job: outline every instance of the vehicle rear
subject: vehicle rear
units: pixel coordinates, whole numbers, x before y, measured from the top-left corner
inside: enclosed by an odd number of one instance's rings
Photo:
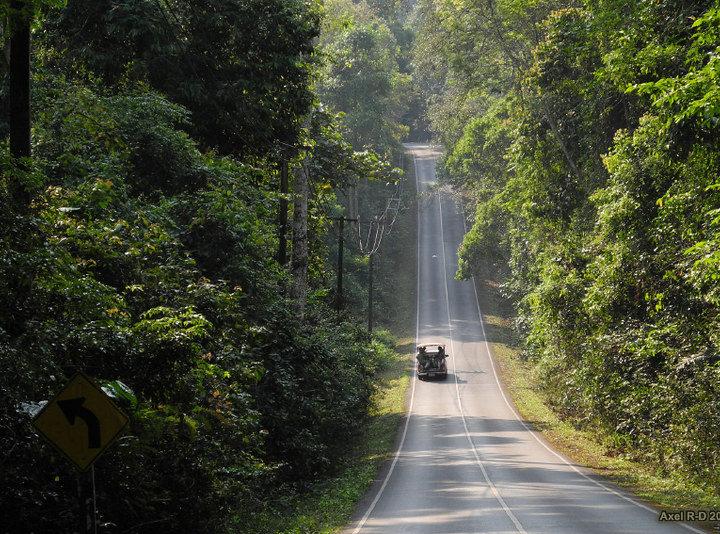
[[[446,359],[447,355],[444,350],[444,345],[420,345],[416,358],[417,362],[417,375],[419,379],[431,378],[438,377],[443,379],[447,377],[447,366]]]

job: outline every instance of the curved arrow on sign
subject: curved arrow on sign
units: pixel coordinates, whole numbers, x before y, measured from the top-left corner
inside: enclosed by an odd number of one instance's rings
[[[94,413],[83,406],[86,397],[75,398],[57,401],[57,403],[70,424],[74,426],[76,417],[78,417],[86,423],[88,430],[88,448],[92,449],[101,447],[101,443],[100,422]]]

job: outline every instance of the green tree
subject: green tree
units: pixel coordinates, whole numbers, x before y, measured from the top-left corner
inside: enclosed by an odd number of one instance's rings
[[[716,345],[717,245],[718,97],[717,86],[718,10],[716,2],[633,3],[621,0],[590,3],[473,2],[426,2],[416,61],[428,66],[425,87],[440,91],[430,110],[434,129],[447,148],[442,177],[465,192],[474,221],[460,251],[461,276],[467,276],[499,268],[507,278],[503,288],[516,303],[527,356],[535,362],[545,390],[562,413],[608,437],[617,447],[648,453],[688,477],[716,489],[718,433],[706,430],[718,420],[713,396],[718,392]]]
[[[410,91],[410,77],[400,72],[398,64],[399,51],[397,41],[385,22],[375,16],[365,4],[361,3],[357,6],[341,2],[332,2],[329,7],[329,22],[321,41],[321,50],[328,60],[317,87],[320,99],[334,111],[343,113],[347,140],[358,149],[369,149],[384,155],[398,149],[399,143],[408,132],[408,128],[400,123],[406,110],[406,96]]]
[[[45,27],[44,40],[59,51],[53,59],[59,66],[81,72],[83,68],[98,76],[109,86],[143,82],[191,111],[191,120],[187,127],[206,149],[217,149],[221,154],[267,153],[278,143],[295,144],[301,126],[299,118],[309,110],[313,97],[309,88],[311,67],[306,59],[313,52],[313,39],[318,35],[319,15],[315,5],[298,0],[254,0],[248,3],[229,0],[206,0],[201,2],[144,0],[140,2],[125,0],[70,0],[66,8],[51,14]]]

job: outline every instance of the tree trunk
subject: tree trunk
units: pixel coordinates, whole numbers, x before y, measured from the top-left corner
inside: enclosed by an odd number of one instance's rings
[[[31,157],[30,130],[30,24],[29,17],[22,10],[26,6],[25,2],[15,0],[10,3],[11,12],[8,18],[10,35],[9,44],[10,51],[9,72],[9,111],[10,153],[16,160],[16,167],[22,171],[28,171],[27,159]],[[30,201],[30,195],[21,171],[10,182],[10,189],[15,209],[22,211],[28,208]]]
[[[343,276],[344,254],[344,218],[342,217],[337,219],[339,223],[338,238],[338,252],[337,275],[337,283],[335,305],[337,313],[341,311],[343,303]]]
[[[358,219],[358,203],[357,184],[353,184],[348,187],[348,210],[350,219]]]
[[[294,176],[292,238],[292,248],[291,271],[293,282],[291,290],[291,297],[295,299],[302,314],[304,312],[307,295],[308,242],[308,222],[307,218],[308,210],[309,181],[307,159],[305,159],[301,165],[295,169]]]
[[[562,138],[555,122],[550,112],[549,106],[543,101],[542,103],[544,115],[551,129],[552,133],[559,145],[573,173],[581,184],[582,182],[582,175],[571,155],[567,146]]]
[[[288,216],[288,202],[286,196],[288,192],[288,162],[284,158],[281,163],[280,174],[280,191],[281,195],[280,199],[278,216],[279,234],[278,257],[278,263],[282,266],[287,263],[287,238]]]
[[[356,234],[358,240],[361,241],[361,227],[358,212],[358,203],[357,184],[353,184],[348,187],[348,212],[349,218],[352,222],[352,230],[354,234]]]

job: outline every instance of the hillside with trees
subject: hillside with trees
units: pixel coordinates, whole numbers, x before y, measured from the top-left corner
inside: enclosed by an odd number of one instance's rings
[[[445,151],[438,173],[463,197],[470,225],[460,252],[460,277],[501,278],[504,295],[514,304],[525,356],[555,411],[600,438],[614,454],[637,458],[717,494],[720,489],[720,251],[720,7],[717,0],[482,0],[2,0],[0,6],[3,52],[0,73],[0,445],[0,533],[74,532],[78,527],[78,487],[86,483],[69,462],[33,430],[32,419],[74,373],[83,372],[97,382],[129,416],[129,426],[98,462],[97,508],[102,532],[262,532],[263,513],[296,506],[296,497],[329,480],[344,463],[370,412],[378,377],[394,349],[385,336],[369,333],[371,267],[388,274],[401,269],[387,242],[360,238],[373,233],[388,238],[397,214],[414,201],[402,173],[402,141],[434,135]],[[393,276],[376,278],[377,320],[389,324],[403,313]],[[340,219],[346,222],[345,294],[337,293]]]
[[[334,292],[337,230],[331,219],[346,212],[343,194],[361,178],[395,188],[402,174],[392,166],[403,131],[396,117],[381,125],[383,143],[366,143],[370,132],[355,135],[353,119],[368,111],[358,102],[356,115],[340,100],[328,104],[319,86],[352,93],[352,78],[330,81],[327,49],[341,55],[366,33],[328,38],[322,27],[332,23],[321,5],[301,0],[187,1],[69,0],[65,2],[1,2],[7,56],[22,52],[21,43],[30,44],[30,71],[17,69],[14,60],[0,64],[0,133],[7,142],[0,151],[0,360],[1,532],[72,532],[78,522],[78,478],[73,467],[31,430],[30,418],[79,370],[100,384],[129,416],[130,426],[98,462],[97,500],[102,532],[243,532],[254,513],[334,473],[368,413],[375,375],[393,348],[367,333],[363,314],[336,313]],[[403,80],[393,57],[378,57],[378,92],[392,108],[392,89]],[[30,88],[29,133],[14,111],[23,77]],[[384,25],[367,48],[370,62],[391,37]],[[25,152],[14,149],[24,134],[32,141]]]
[[[602,0],[598,2],[500,0],[492,2],[427,0],[421,2],[421,27],[415,54],[416,76],[428,98],[431,127],[447,149],[442,170],[445,180],[463,192],[472,226],[461,248],[461,276],[502,276],[505,295],[515,303],[526,356],[557,411],[580,427],[596,432],[615,453],[643,459],[674,476],[682,476],[715,493],[720,487],[720,409],[720,360],[718,356],[718,208],[718,171],[720,163],[720,97],[718,92],[720,11],[716,2]]]

